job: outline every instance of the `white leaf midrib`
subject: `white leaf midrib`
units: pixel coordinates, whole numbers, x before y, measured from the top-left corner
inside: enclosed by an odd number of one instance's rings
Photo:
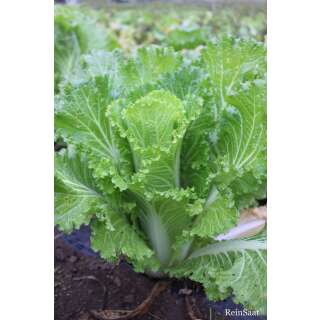
[[[253,251],[266,250],[266,241],[255,239],[257,240],[231,240],[223,241],[209,245],[195,251],[190,255],[189,259],[195,258],[208,255],[212,255],[227,254],[231,252],[240,252],[244,251],[249,250]]]

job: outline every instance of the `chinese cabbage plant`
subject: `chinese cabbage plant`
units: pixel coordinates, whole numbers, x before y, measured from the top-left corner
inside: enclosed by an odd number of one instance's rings
[[[222,299],[232,295],[235,301],[262,313],[266,313],[266,230],[248,238],[222,240],[221,235],[236,227],[240,209],[255,205],[256,200],[265,196],[266,180],[266,66],[264,45],[253,41],[224,38],[203,48],[200,57],[186,60],[181,54],[167,48],[154,47],[140,48],[131,58],[125,58],[118,50],[111,52],[95,51],[85,57],[87,63],[83,67],[81,79],[68,83],[56,98],[56,114],[55,123],[57,136],[65,141],[68,147],[55,155],[55,223],[65,232],[90,224],[92,232],[90,245],[108,261],[116,261],[122,254],[136,271],[160,276],[185,277],[202,283],[210,299]]]

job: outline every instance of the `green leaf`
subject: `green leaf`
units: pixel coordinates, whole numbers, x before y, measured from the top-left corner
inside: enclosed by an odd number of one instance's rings
[[[129,142],[134,161],[136,174],[132,178],[132,190],[139,192],[139,189],[143,182],[143,190],[149,190],[166,191],[180,186],[180,152],[182,139],[186,129],[187,121],[182,102],[170,93],[165,91],[153,91],[137,101],[123,111],[123,118],[125,129],[124,133]]]
[[[65,79],[64,86],[69,85],[79,86],[80,85],[88,82],[94,78],[103,77],[108,76],[108,87],[109,92],[112,97],[117,97],[123,93],[119,91],[122,85],[120,81],[118,69],[120,64],[123,63],[124,59],[123,53],[119,50],[113,50],[112,52],[101,50],[92,49],[90,53],[82,54],[76,59],[79,59],[74,62],[77,63],[77,68],[73,68],[68,74],[68,77]]]
[[[230,185],[230,187],[233,192],[234,199],[237,207],[239,209],[252,207],[257,205],[257,199],[262,199],[266,198],[266,189],[267,185],[266,181],[267,179],[266,172],[266,168],[264,168],[261,174],[255,176],[253,172],[248,172],[241,177],[241,179],[237,179],[233,181]],[[261,165],[266,164],[266,159],[261,159],[260,162]]]
[[[64,154],[57,154],[55,157],[55,222],[62,231],[71,232],[73,228],[78,228],[83,224],[89,224],[92,217],[96,212],[97,206],[103,203],[103,198],[95,182],[91,171],[88,167],[88,163],[86,158],[79,155],[75,155],[71,158],[66,151]]]
[[[205,63],[211,80],[212,88],[216,103],[219,109],[224,109],[227,105],[225,99],[225,97],[239,91],[241,83],[252,80],[265,78],[266,68],[266,50],[264,45],[252,40],[237,40],[233,38],[225,37],[215,43],[208,46],[208,48],[203,51],[203,63]]]
[[[191,236],[207,237],[212,239],[215,236],[228,230],[236,225],[238,216],[238,210],[235,208],[234,203],[227,195],[222,195],[214,188],[209,196],[204,208],[203,212],[198,216],[194,223],[190,232]]]
[[[71,33],[64,34],[64,31],[57,27],[55,27],[55,36],[54,59],[54,78],[55,92],[57,93],[59,90],[59,85],[64,81],[68,82],[73,73],[77,72],[79,68],[79,64],[81,53],[79,42],[75,34]]]
[[[93,249],[99,252],[102,257],[110,261],[116,260],[121,254],[138,261],[151,257],[153,253],[146,243],[138,234],[124,215],[120,212],[110,211],[108,214],[112,227],[111,228],[103,221],[95,220],[91,225],[92,234],[91,235],[91,245]]]
[[[84,54],[82,57],[85,70],[89,79],[99,76],[108,76],[109,80],[113,85],[114,89],[116,85],[118,74],[118,69],[119,65],[124,59],[122,52],[118,50],[114,50],[110,52],[102,50],[93,50],[88,54]],[[115,93],[112,95],[115,96]]]
[[[81,72],[81,54],[87,53],[94,49],[98,49],[111,50],[118,47],[115,37],[105,29],[103,25],[98,23],[100,18],[96,12],[85,8],[74,6],[55,6],[55,7],[54,29],[55,33],[54,50],[55,57],[54,61],[55,73],[55,91],[59,92],[59,86],[63,85],[76,78],[75,74],[80,76]]]
[[[173,247],[178,238],[182,236],[183,229],[188,228],[192,221],[190,211],[192,207],[190,201],[195,195],[189,190],[176,190],[164,192],[155,192],[151,195],[150,193],[146,199],[139,198],[139,206],[143,208],[143,210],[140,215],[141,224],[145,234],[146,234],[154,251],[162,266],[168,265],[170,263],[175,251]]]
[[[262,314],[266,314],[266,297],[267,287],[266,278],[267,274],[266,259],[267,257],[266,250],[260,250],[256,251],[252,250],[246,250],[241,257],[237,257],[231,269],[220,272],[217,279],[217,285],[221,291],[225,291],[232,287],[234,297],[233,300],[237,303],[243,304],[251,309],[259,311]]]
[[[161,75],[175,71],[182,63],[182,57],[171,49],[167,48],[163,48],[155,46],[147,47],[138,49],[135,57],[130,59],[119,66],[119,78],[120,76],[124,92],[128,93],[138,87],[157,81]]]
[[[106,115],[107,106],[111,100],[109,81],[108,77],[96,77],[86,83],[76,86],[70,86],[66,88],[56,108],[55,126],[59,135],[67,142],[78,145],[82,150],[88,154],[89,166],[93,168],[95,177],[102,180],[108,176],[119,189],[126,189],[126,182],[132,172],[131,158],[129,152],[129,148],[126,140],[122,139],[116,129],[112,127],[110,122]]]
[[[160,77],[159,81],[155,85],[155,89],[162,90],[160,89],[169,91],[177,97],[182,100],[187,100],[195,97],[200,98],[200,96],[203,96],[202,89],[202,83],[205,78],[205,72],[200,68],[196,66],[188,64],[184,62],[173,72],[166,73]]]
[[[204,70],[193,64],[184,63],[178,70],[173,73],[162,76],[155,86],[158,89],[164,89],[171,92],[183,102],[184,107],[188,121],[188,126],[182,142],[181,159],[181,185],[184,187],[193,187],[199,196],[205,197],[208,191],[208,186],[206,182],[207,177],[213,170],[211,163],[211,149],[209,139],[210,132],[216,127],[217,123],[212,107],[211,95]]]
[[[265,81],[260,82],[248,83],[246,88],[239,93],[226,98],[228,105],[222,116],[221,125],[218,141],[213,145],[215,154],[216,175],[213,180],[215,185],[226,186],[230,186],[238,197],[242,194],[254,193],[258,186],[265,180],[266,170],[265,161],[266,163],[266,94]],[[245,179],[250,179],[250,184],[245,184]],[[245,185],[247,187],[242,189]]]
[[[171,269],[171,273],[180,276],[187,276],[196,281],[203,283],[209,299],[222,299],[232,293],[234,301],[241,304],[250,309],[257,310],[262,314],[266,314],[266,242],[265,233],[264,232],[252,238],[217,242],[197,250],[191,254],[183,265]]]
[[[185,135],[183,141],[181,156],[182,160],[182,170],[181,174],[182,180],[182,184],[186,187],[193,187],[200,197],[205,197],[208,193],[209,186],[206,180],[213,170],[212,152],[210,142],[210,133],[216,125],[216,122],[209,104],[205,101],[199,101],[199,97],[197,100],[189,100],[188,102],[191,110],[198,110],[198,115],[195,115],[194,119],[188,127]]]
[[[219,98],[214,100],[218,108],[218,125],[211,133],[211,140],[214,156],[214,176],[210,176],[208,182],[214,189],[217,185],[221,189],[229,186],[233,192],[237,208],[247,207],[254,204],[256,198],[261,198],[265,194],[266,164],[266,84],[264,79],[265,73],[265,50],[264,46],[253,41],[237,41],[226,38],[219,43],[208,48],[204,55],[204,59],[208,64],[214,95]]]

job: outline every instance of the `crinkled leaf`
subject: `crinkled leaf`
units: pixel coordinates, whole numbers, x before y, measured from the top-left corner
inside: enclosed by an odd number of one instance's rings
[[[180,65],[182,61],[182,57],[176,53],[171,49],[152,46],[150,47],[138,49],[135,57],[128,60],[119,67],[119,76],[125,92],[129,92],[138,87],[156,81],[162,75],[176,70]]]
[[[86,158],[78,155],[71,157],[66,152],[63,154],[57,154],[55,157],[55,224],[57,224],[62,231],[69,232],[74,228],[78,228],[83,224],[88,224],[95,213],[97,206],[103,202],[103,198],[101,193],[98,188],[92,175],[92,171],[88,167],[88,163]]]
[[[223,113],[221,123],[221,129],[218,140],[214,145],[216,170],[216,175],[214,179],[214,184],[222,186],[230,186],[239,198],[241,194],[247,194],[256,195],[260,193],[261,185],[265,178],[266,172],[265,161],[266,163],[266,94],[265,81],[260,83],[249,83],[247,88],[243,89],[240,93],[227,97],[228,106]],[[250,184],[244,181],[249,178]]]
[[[210,237],[212,238],[217,235],[233,227],[237,223],[238,212],[235,206],[233,201],[226,195],[219,194],[218,190],[213,190],[211,194],[210,194],[203,211],[197,218],[194,223],[190,232],[191,236]]]
[[[119,134],[111,125],[109,120],[106,116],[107,106],[111,100],[110,89],[108,77],[96,77],[86,83],[76,86],[67,87],[56,110],[55,124],[58,134],[62,136],[64,140],[80,146],[88,155],[90,168],[92,167],[97,178],[102,179],[106,177],[110,177],[115,185],[120,189],[126,189],[126,180],[132,171],[131,160],[126,140],[122,139]]]
[[[260,175],[256,177],[252,171],[246,173],[240,178],[242,179],[237,179],[231,183],[230,187],[232,189],[236,205],[239,209],[243,208],[247,208],[253,206],[257,204],[257,199],[262,199],[266,198],[266,189],[267,185],[266,181],[267,177],[265,171],[266,173],[266,167]],[[267,161],[264,159],[260,163]]]
[[[226,270],[221,270],[218,274],[216,282],[220,291],[227,291],[230,287],[233,292],[234,298],[233,298],[236,303],[240,303],[254,310],[258,310],[261,314],[266,314],[267,272],[267,265],[266,238],[260,239],[246,240],[253,242],[254,244],[251,249],[247,249],[239,250],[238,254],[234,252],[235,260],[232,267]],[[240,242],[234,243],[235,247],[240,246]],[[244,240],[237,240],[240,241],[246,241]]]
[[[240,84],[244,82],[256,79],[261,79],[265,77],[266,69],[266,55],[265,46],[262,44],[252,40],[239,40],[232,38],[225,37],[215,43],[208,46],[208,48],[203,51],[203,59],[211,79],[212,88],[217,106],[221,109],[226,107],[225,97],[239,91]]]
[[[112,229],[103,221],[95,220],[91,225],[92,232],[91,237],[91,244],[93,249],[99,252],[102,257],[108,260],[115,260],[122,254],[133,259],[140,260],[151,257],[153,253],[146,243],[138,234],[124,215],[120,212],[110,211],[109,216],[112,225]]]
[[[167,91],[154,91],[140,99],[123,111],[123,117],[125,129],[125,134],[129,142],[135,166],[136,174],[133,178],[133,182],[139,188],[143,182],[143,189],[150,190],[164,191],[180,186],[180,152],[182,139],[185,131],[187,121],[184,109],[181,101]],[[132,188],[136,188],[133,184]]]
[[[201,282],[204,286],[209,299],[222,299],[233,293],[234,302],[244,304],[247,308],[257,310],[264,315],[266,312],[266,242],[265,233],[263,232],[254,238],[223,241],[213,243],[194,252],[181,266],[173,267],[170,271],[173,275],[180,276],[187,276],[196,281]]]

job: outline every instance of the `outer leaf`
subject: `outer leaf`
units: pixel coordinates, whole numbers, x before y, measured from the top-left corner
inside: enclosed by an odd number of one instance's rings
[[[173,72],[167,73],[161,76],[160,80],[155,84],[155,89],[161,89],[169,91],[180,99],[184,101],[190,98],[203,96],[202,87],[202,83],[205,77],[205,72],[200,68],[193,65],[187,64],[185,62],[180,65],[178,69]]]
[[[118,74],[119,64],[123,63],[124,57],[121,51],[117,50],[113,50],[112,52],[109,52],[101,50],[91,50],[90,54],[86,54],[82,56],[85,72],[88,79],[100,76],[108,76],[109,82],[109,86],[113,89],[112,94],[113,98],[120,94],[120,93],[116,91],[120,85],[119,84],[120,79]]]
[[[239,90],[239,85],[245,81],[264,78],[266,70],[265,48],[263,44],[250,40],[236,40],[232,38],[224,37],[216,43],[208,46],[207,50],[204,50],[203,57],[210,76],[214,94],[216,98],[216,103],[220,109],[227,107],[225,97]]]
[[[267,179],[266,172],[266,168],[261,171],[262,173],[255,176],[253,172],[248,172],[241,177],[241,179],[235,179],[230,186],[233,192],[234,196],[235,202],[238,208],[247,208],[253,206],[257,204],[256,199],[262,199],[266,198],[266,185],[267,187],[266,180]],[[267,159],[260,159],[261,168],[264,167],[263,163],[265,163]]]
[[[65,82],[66,82],[70,85],[78,86],[84,83],[88,82],[94,78],[103,77],[108,76],[108,90],[114,99],[115,98],[123,93],[119,92],[121,86],[118,69],[120,64],[123,63],[124,59],[123,53],[119,50],[108,51],[92,49],[89,53],[81,54],[75,62],[77,64],[77,68],[73,68],[69,74]]]
[[[238,212],[234,205],[234,202],[226,196],[221,195],[216,189],[213,190],[208,199],[204,208],[204,210],[197,218],[191,229],[190,234],[193,236],[197,235],[201,237],[209,237],[211,238],[233,227],[237,223]]]
[[[91,243],[93,249],[100,252],[100,255],[107,260],[114,260],[122,254],[127,256],[129,258],[136,259],[137,261],[152,257],[153,253],[142,238],[138,234],[130,223],[128,222],[126,217],[120,212],[111,211],[109,215],[112,226],[111,228],[103,221],[95,220],[91,225],[92,228]]]
[[[64,154],[57,154],[55,158],[55,224],[57,224],[62,231],[69,232],[74,228],[78,228],[83,224],[88,224],[95,213],[98,205],[103,203],[102,195],[96,185],[91,171],[88,167],[87,159],[78,155],[72,157],[71,159],[67,153]]]
[[[120,138],[119,134],[111,125],[109,120],[105,115],[108,104],[111,100],[109,81],[107,77],[97,77],[86,83],[74,87],[66,88],[65,93],[61,98],[60,103],[57,107],[55,122],[58,134],[62,136],[65,141],[73,143],[80,146],[88,155],[90,167],[94,168],[94,173],[97,178],[102,179],[109,177],[116,186],[120,189],[126,189],[126,180],[132,172],[131,161],[127,143],[124,139]]]
[[[119,74],[123,86],[123,90],[127,93],[140,86],[143,86],[149,83],[155,82],[162,75],[176,70],[181,65],[182,57],[170,49],[151,46],[152,47],[138,49],[135,57],[120,65]]]
[[[228,156],[229,164],[233,165],[237,168],[250,167],[257,159],[266,148],[266,102],[265,81],[260,84],[252,83],[249,88],[236,95],[228,97],[227,100],[232,107],[230,107],[228,117],[229,122],[225,130],[222,131],[220,144],[217,149],[219,153],[221,146],[224,151],[228,148]]]
[[[264,194],[266,168],[264,164],[266,160],[265,150],[266,146],[266,92],[264,79],[266,70],[265,53],[265,46],[252,40],[235,40],[231,38],[224,38],[205,49],[203,55],[203,59],[206,64],[210,78],[209,86],[212,93],[213,112],[218,125],[212,130],[210,136],[213,147],[213,153],[214,175],[210,175],[206,183],[213,188],[223,189],[229,186],[235,194],[235,200],[238,207],[254,205],[254,199]]]
[[[192,279],[203,283],[207,294],[210,299],[221,299],[233,293],[235,302],[240,303],[251,309],[258,310],[263,314],[266,312],[266,241],[265,234],[263,233],[254,238],[238,240],[232,240],[217,242],[196,251],[189,257],[183,265],[171,271],[173,274],[181,276],[188,276]]]
[[[248,87],[236,95],[227,97],[229,107],[224,111],[220,133],[218,142],[214,144],[214,148],[216,156],[215,164],[217,173],[214,179],[214,184],[222,186],[231,186],[239,199],[241,194],[259,194],[260,187],[256,188],[264,181],[266,170],[265,164],[266,158],[266,105],[265,82],[249,83]],[[251,182],[245,183],[246,179]]]
[[[267,257],[266,246],[266,241],[265,234],[262,233],[261,235],[250,240],[239,240],[233,244],[236,248],[244,245],[245,249],[238,249],[238,252],[234,254],[236,258],[231,269],[221,271],[217,277],[217,284],[220,290],[224,291],[232,287],[235,302],[240,303],[253,309],[258,310],[264,315],[266,312],[267,272],[267,265],[266,261]],[[247,243],[242,241],[248,241],[250,244],[248,250]]]

